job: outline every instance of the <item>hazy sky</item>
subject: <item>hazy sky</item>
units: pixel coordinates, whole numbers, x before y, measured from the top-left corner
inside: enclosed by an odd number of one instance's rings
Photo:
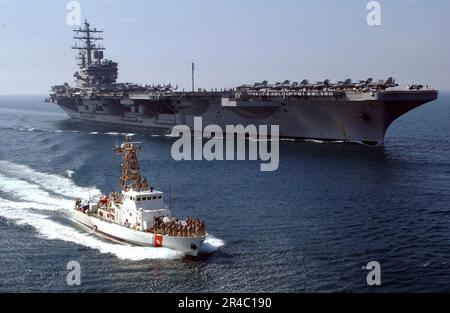
[[[161,1],[126,0],[80,0],[82,19],[87,18],[92,25],[105,31],[106,57],[119,62],[119,81],[142,83],[172,83],[190,89],[190,61],[195,60],[197,87],[211,88],[232,87],[240,84],[266,80],[273,81],[310,79],[311,81],[329,79],[334,80],[396,77],[401,84],[422,83],[440,89],[450,90],[450,0],[381,0],[381,26],[368,26],[366,19],[368,13],[365,0],[198,0]],[[76,69],[71,27],[66,22],[68,0],[0,0],[0,94],[46,94],[52,85],[73,82],[73,74]]]

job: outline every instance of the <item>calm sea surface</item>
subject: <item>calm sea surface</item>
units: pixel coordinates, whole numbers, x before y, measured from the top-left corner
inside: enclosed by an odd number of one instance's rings
[[[338,292],[401,292],[450,291],[450,93],[442,93],[439,100],[421,107],[400,118],[389,128],[384,148],[370,148],[354,145],[284,141],[280,145],[280,166],[278,171],[261,173],[256,161],[178,162],[171,159],[171,145],[176,139],[128,128],[87,124],[71,120],[55,105],[42,103],[43,97],[22,96],[0,97],[0,292],[34,291],[143,292]],[[111,148],[123,139],[122,133],[134,133],[134,139],[142,142],[141,167],[151,183],[168,194],[173,212],[179,217],[198,216],[206,221],[210,235],[199,259],[186,258],[171,250],[125,246],[106,241],[76,227],[66,217],[74,196],[86,196],[90,193],[107,192],[118,186],[120,160]],[[373,259],[381,263],[382,287],[367,287],[365,265]],[[81,286],[71,288],[66,282],[68,261],[78,261],[81,265]]]

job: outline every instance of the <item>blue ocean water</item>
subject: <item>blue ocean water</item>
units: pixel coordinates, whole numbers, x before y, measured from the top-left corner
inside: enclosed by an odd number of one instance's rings
[[[71,120],[55,105],[44,103],[39,96],[0,97],[0,292],[32,291],[147,292],[423,292],[450,291],[450,137],[450,93],[442,93],[439,100],[421,107],[400,118],[389,129],[384,148],[374,148],[352,145],[282,141],[280,147],[280,168],[274,172],[259,172],[259,161],[177,162],[171,159],[170,150],[175,139],[133,129],[88,124]],[[196,216],[206,220],[210,235],[204,253],[199,259],[187,258],[167,249],[130,247],[103,240],[73,225],[66,217],[73,197],[101,191],[106,193],[118,185],[120,159],[112,152],[112,146],[123,139],[122,133],[134,133],[134,139],[142,141],[141,166],[151,184],[170,194],[172,210],[179,217]],[[366,282],[367,271],[362,268],[373,259],[381,264],[381,287],[369,287]],[[66,264],[73,260],[81,264],[81,286],[68,286]]]

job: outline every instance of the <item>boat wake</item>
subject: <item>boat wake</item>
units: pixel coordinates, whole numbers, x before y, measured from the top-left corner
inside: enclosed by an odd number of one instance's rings
[[[185,257],[182,253],[166,248],[140,247],[113,243],[103,240],[74,226],[58,223],[54,218],[59,215],[68,217],[73,206],[73,198],[100,195],[101,191],[95,188],[79,187],[69,178],[57,175],[38,172],[27,166],[17,164],[7,161],[0,160],[0,216],[12,221],[19,225],[30,225],[36,230],[40,238],[52,240],[61,240],[78,244],[97,250],[101,253],[110,253],[121,259],[137,261],[147,259],[175,259]],[[208,255],[224,245],[224,241],[209,235],[200,253]]]
[[[124,132],[116,131],[109,131],[105,132],[95,131],[82,131],[78,130],[62,129],[38,129],[34,128],[14,127],[0,127],[0,130],[10,131],[25,132],[34,132],[57,133],[86,133],[90,135],[96,135],[119,136],[127,136],[132,137],[136,135],[135,133]],[[156,135],[154,136],[158,136],[160,135]],[[150,135],[153,136],[155,135]]]

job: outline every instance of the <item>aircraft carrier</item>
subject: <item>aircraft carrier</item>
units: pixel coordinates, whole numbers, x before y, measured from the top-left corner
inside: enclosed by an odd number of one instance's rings
[[[399,89],[393,78],[381,81],[375,81],[371,78],[356,82],[349,80],[333,83],[328,80],[314,84],[304,79],[301,83],[288,81],[271,84],[267,82],[238,86],[234,88],[209,90],[201,89],[194,90],[194,64],[192,64],[192,90],[184,91],[170,85],[140,85],[128,83],[117,83],[118,73],[118,63],[103,58],[105,48],[100,45],[103,31],[92,28],[86,20],[83,26],[74,30],[75,34],[74,39],[79,40],[81,44],[75,44],[72,48],[78,50],[79,70],[75,74],[76,81],[71,85],[67,84],[52,87],[49,101],[58,104],[71,118],[100,123],[109,123],[161,129],[168,132],[176,125],[187,125],[194,128],[194,117],[201,116],[204,125],[216,124],[225,129],[225,125],[279,125],[281,137],[309,139],[327,141],[355,142],[370,145],[382,145],[388,128],[393,121],[414,108],[438,98],[438,92],[422,85],[411,85],[403,90]],[[250,132],[248,136],[257,136]]]

